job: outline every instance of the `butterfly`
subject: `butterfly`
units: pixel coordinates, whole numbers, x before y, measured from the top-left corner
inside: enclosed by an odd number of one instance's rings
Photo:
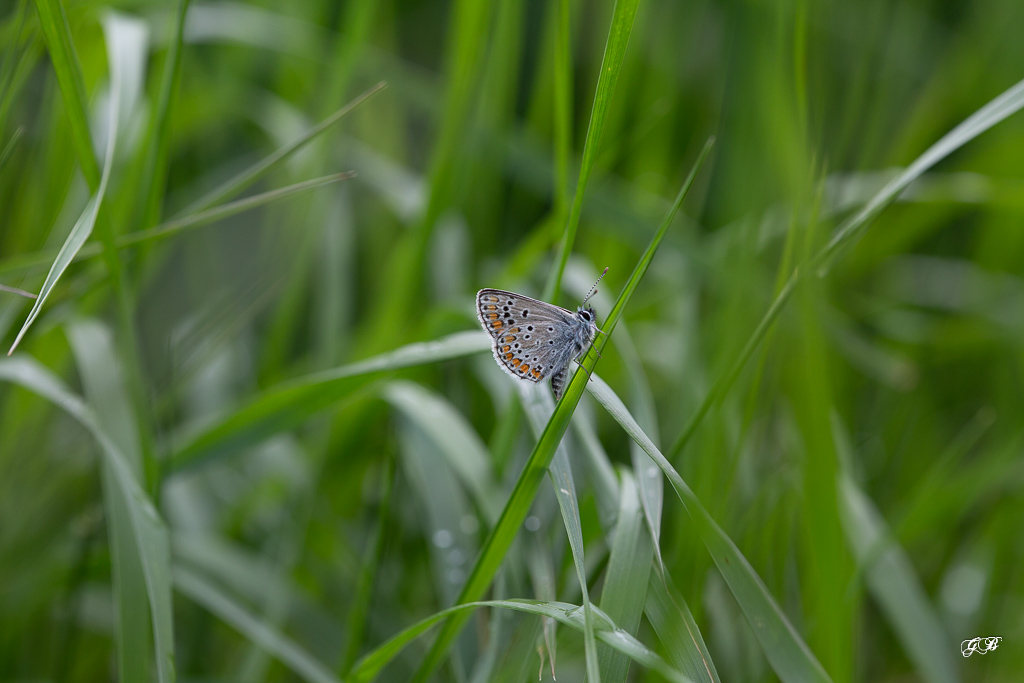
[[[575,361],[591,344],[599,330],[596,324],[596,315],[593,307],[585,307],[586,302],[595,294],[597,285],[608,269],[606,268],[575,313],[564,308],[515,293],[496,289],[481,289],[476,298],[478,320],[492,338],[493,354],[500,367],[512,376],[537,383],[549,377],[556,401],[562,397],[569,363]]]

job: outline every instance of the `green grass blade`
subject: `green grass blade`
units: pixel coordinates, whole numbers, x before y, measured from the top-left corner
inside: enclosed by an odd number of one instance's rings
[[[389,384],[383,391],[384,398],[401,412],[431,439],[466,487],[472,494],[477,505],[484,514],[489,525],[493,525],[497,520],[504,495],[498,486],[486,446],[465,419],[446,399],[412,382],[398,381]]]
[[[169,238],[188,230],[212,224],[225,218],[260,207],[271,202],[332,184],[355,176],[355,172],[343,172],[297,183],[244,198],[165,222],[152,228],[118,236],[114,241],[119,250]],[[56,254],[36,253],[12,258],[0,265],[0,273],[16,272],[53,262]],[[77,262],[98,256],[102,253],[102,244],[91,242],[81,247],[72,262]]]
[[[356,353],[363,354],[406,341],[408,317],[417,301],[415,294],[421,284],[428,245],[438,219],[451,204],[455,194],[460,158],[476,100],[474,94],[482,69],[484,47],[489,34],[490,15],[496,3],[458,0],[451,7],[445,61],[445,92],[439,133],[431,154],[428,175],[426,206],[413,229],[405,234],[390,252],[383,275],[380,291],[371,301],[371,307],[378,312],[361,334]]]
[[[159,220],[165,188],[170,141],[170,120],[171,105],[180,84],[185,22],[190,0],[179,0],[175,18],[174,33],[169,45],[165,61],[157,104],[151,111],[147,134],[147,148],[140,187],[143,199],[143,218],[141,228],[156,224]]]
[[[66,239],[53,262],[30,312],[7,354],[11,355],[40,312],[43,305],[64,272],[82,247],[94,228],[99,210],[104,198],[113,162],[117,134],[120,97],[120,85],[119,70],[111,69],[111,102],[107,145],[105,162],[102,176],[94,193]],[[37,7],[54,4],[49,10],[60,11],[63,18],[62,10],[57,0],[39,0]],[[65,71],[68,67],[58,67],[55,59],[55,67]],[[90,144],[90,158],[92,153]]]
[[[201,576],[183,567],[175,566],[173,574],[175,587],[182,593],[229,624],[284,664],[295,674],[309,683],[340,683],[329,668],[283,634],[274,626],[254,614]]]
[[[372,536],[373,540],[359,569],[358,579],[354,591],[355,596],[346,619],[347,626],[346,645],[341,658],[341,671],[347,674],[355,663],[362,648],[370,617],[372,601],[386,541],[389,535],[389,522],[392,496],[395,486],[395,459],[389,456],[383,478],[381,499],[375,515],[376,527]]]
[[[617,518],[619,503],[619,483],[613,466],[599,439],[587,411],[579,409],[574,413],[572,422],[583,453],[586,457],[585,462],[588,466],[586,474],[593,488],[602,527],[607,531],[613,527]]]
[[[124,248],[155,240],[163,239],[180,233],[185,230],[209,224],[242,212],[250,210],[274,201],[355,177],[355,172],[349,171],[329,175],[304,181],[182,216],[149,229],[121,236],[117,239],[117,247]]]
[[[676,460],[711,407],[725,395],[791,296],[797,282],[808,270],[816,269],[820,275],[827,274],[845,247],[854,241],[886,207],[893,203],[908,186],[936,163],[1002,120],[1024,108],[1024,81],[1020,81],[966,119],[922,154],[906,169],[890,181],[867,202],[864,207],[837,229],[829,243],[809,259],[809,263],[798,266],[777,296],[726,373],[719,377],[688,422],[668,453],[670,460]]]
[[[603,326],[604,334],[599,335],[567,387],[524,467],[498,522],[488,537],[460,597],[460,602],[472,602],[482,597],[492,581],[527,514],[545,474],[586,386],[588,373],[592,372],[601,351],[605,346],[633,293],[646,272],[672,221],[710,149],[711,143],[709,139],[684,183],[679,193],[624,287]],[[423,681],[439,663],[468,615],[457,615],[445,623],[417,673],[416,680]]]
[[[255,443],[273,434],[299,426],[316,413],[329,407],[371,382],[379,373],[462,357],[491,349],[488,335],[480,331],[457,333],[436,341],[411,344],[386,354],[324,372],[319,372],[275,387],[252,400],[248,404],[215,423],[190,439],[174,453],[169,463],[172,470],[192,465],[214,455],[236,450]]]
[[[144,572],[140,557],[141,552],[132,535],[130,513],[119,493],[116,478],[110,466],[104,460],[102,477],[105,512],[108,520],[115,609],[115,632],[120,680],[146,680],[149,670],[149,613]],[[82,321],[68,327],[68,335],[87,399],[98,421],[125,455],[136,481],[141,481],[142,465],[138,436],[135,432],[135,418],[123,384],[123,371],[114,354],[112,335],[103,325],[93,321]]]
[[[454,473],[439,444],[418,425],[400,413],[397,422],[398,449],[401,467],[415,499],[419,527],[430,557],[429,569],[434,579],[435,594],[439,605],[451,605],[457,596],[465,578],[465,562],[476,555],[478,545],[477,535],[464,531],[464,521],[469,517],[476,519],[471,502],[459,478]],[[464,670],[464,662],[460,660],[454,665],[456,670]]]
[[[654,549],[651,535],[645,527],[645,520],[636,480],[628,469],[621,469],[620,506],[600,603],[601,608],[620,628],[634,635],[639,627],[654,555]],[[601,647],[600,652],[600,663],[603,681],[614,683],[624,683],[628,672],[629,662],[627,658],[607,647]]]
[[[10,139],[5,146],[2,152],[0,152],[0,172],[1,174],[6,164],[11,157],[16,147],[24,132],[24,126],[19,126],[12,135]]]
[[[87,183],[91,191],[100,195],[101,173],[94,154],[87,110],[87,98],[81,66],[72,38],[64,9],[59,0],[36,0],[36,6],[44,38],[62,95],[76,153]]]
[[[702,683],[721,683],[713,661],[694,618],[685,600],[672,583],[669,576],[656,571],[651,574],[645,609],[645,613],[664,646],[669,660],[675,667],[693,680]]]
[[[868,587],[923,680],[929,683],[956,683],[959,679],[956,661],[952,654],[956,650],[946,635],[941,621],[932,606],[907,554],[894,538],[883,540],[891,535],[884,519],[871,500],[848,475],[840,475],[839,500],[843,524],[847,539],[859,563],[870,563],[863,569]]]
[[[573,91],[571,4],[569,0],[558,0],[557,7],[556,29],[554,33],[553,68],[554,103],[555,193],[555,203],[554,215],[560,223],[566,220],[569,212],[569,197],[571,190],[569,183],[569,167],[572,154]]]
[[[566,448],[561,443],[557,448],[548,470],[566,531],[581,592],[581,601],[584,613],[584,642],[587,679],[596,683],[602,680],[594,631],[592,606],[588,590],[582,528],[575,484]],[[554,409],[553,400],[546,387],[517,383],[523,405],[535,434],[540,436]]]
[[[362,658],[346,680],[352,683],[363,683],[373,680],[388,663],[411,642],[435,625],[454,616],[467,614],[476,608],[489,607],[513,610],[553,619],[580,632],[584,630],[584,620],[582,607],[568,603],[519,600],[494,600],[461,604],[438,612],[403,630]],[[689,683],[688,679],[670,666],[655,653],[615,624],[612,620],[599,609],[594,608],[595,626],[598,639],[641,664],[657,672],[669,680],[678,683]]]
[[[926,171],[953,152],[1001,121],[1024,108],[1024,79],[1002,93],[962,122],[930,147],[897,176],[890,181],[855,214],[838,228],[829,242],[815,257],[814,261],[820,268],[820,274],[826,274],[842,250],[852,244],[884,209],[897,200],[903,191]]]
[[[36,299],[37,295],[28,291],[17,288],[4,285],[0,285],[0,291],[30,299]]]
[[[156,649],[156,669],[159,683],[172,683],[175,679],[169,543],[167,530],[157,511],[139,484],[127,459],[115,442],[102,427],[94,414],[79,397],[70,392],[54,375],[33,360],[20,358],[0,360],[0,380],[17,384],[45,398],[62,409],[89,431],[99,444],[106,465],[110,470],[122,505],[130,521],[131,530],[143,569]]]
[[[601,135],[625,54],[640,0],[616,0],[603,56],[583,150],[579,177],[555,268],[543,296],[545,301],[556,301],[560,290],[563,273],[573,248],[582,209],[585,192],[597,158]],[[559,79],[558,73],[566,48],[559,44],[556,48],[556,108],[564,110],[565,104],[558,101],[571,86]],[[568,42],[568,26],[560,26],[558,43]],[[568,9],[563,7],[559,24],[568,24],[565,13]],[[566,117],[566,112],[559,111],[559,119]],[[561,149],[566,143],[562,140],[559,154],[565,154]]]
[[[180,216],[197,213],[205,210],[239,193],[286,160],[315,138],[327,130],[355,108],[386,87],[385,82],[379,82],[361,94],[330,116],[311,128],[294,140],[282,146],[270,154],[212,190],[193,202],[180,212]]]
[[[760,644],[764,654],[783,683],[792,683],[814,681],[825,682],[831,679],[800,636],[789,622],[761,579],[734,543],[716,523],[695,495],[636,422],[619,398],[599,377],[594,377],[589,386],[591,393],[619,423],[636,443],[644,449],[665,473],[694,523],[697,530],[746,617]]]

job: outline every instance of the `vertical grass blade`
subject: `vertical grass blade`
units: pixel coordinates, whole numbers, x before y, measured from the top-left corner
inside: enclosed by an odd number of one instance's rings
[[[909,558],[895,539],[884,540],[890,533],[884,519],[868,496],[857,486],[850,476],[840,475],[838,486],[843,525],[850,545],[860,563],[868,563],[863,569],[869,590],[888,620],[922,679],[928,683],[956,683],[959,679],[956,661],[951,653],[955,652],[955,645],[950,643]]]
[[[555,21],[553,60],[554,111],[555,187],[554,215],[557,219],[559,225],[566,220],[569,212],[569,165],[572,154],[573,88],[570,0],[557,0],[554,10],[557,14]]]
[[[592,348],[583,359],[580,367],[570,381],[520,475],[498,522],[489,535],[460,596],[459,602],[473,602],[482,597],[490,585],[527,514],[545,474],[586,386],[588,377],[636,288],[643,277],[708,153],[713,141],[709,140],[694,165],[675,200],[621,292],[603,325],[604,334],[599,335]],[[415,680],[424,681],[439,663],[465,621],[466,615],[456,615],[445,624],[417,672]]]
[[[560,290],[563,273],[573,248],[582,209],[585,192],[597,158],[601,135],[625,54],[640,0],[616,0],[603,56],[583,150],[580,172],[571,209],[562,239],[559,256],[543,297],[547,301],[556,301]],[[563,7],[559,19],[559,44],[556,48],[556,109],[565,109],[565,104],[558,101],[565,97],[570,85],[559,77],[557,67],[567,58],[563,55],[567,48],[560,43],[568,43],[567,7]],[[564,118],[567,112],[557,111]]]
[[[565,527],[581,592],[581,601],[584,613],[584,638],[586,671],[588,680],[599,683],[601,676],[594,630],[592,608],[587,581],[582,528],[574,479],[565,446],[559,444],[548,470]],[[554,408],[552,397],[547,392],[547,387],[517,383],[521,399],[534,432],[539,436],[547,423]]]
[[[115,612],[115,633],[120,681],[146,680],[149,669],[150,616],[140,549],[132,534],[130,514],[119,491],[115,475],[109,463],[102,461],[102,476],[105,512],[109,529]],[[142,466],[138,437],[135,431],[135,420],[123,383],[123,372],[114,353],[112,336],[107,328],[94,321],[80,321],[68,327],[68,335],[87,399],[101,425],[124,454],[136,480],[141,482]]]
[[[87,99],[81,65],[72,38],[64,9],[59,0],[36,0],[36,6],[44,38],[62,95],[75,149],[84,176],[91,191],[100,195],[101,173],[94,154],[87,111]]]
[[[634,441],[640,445],[665,473],[687,511],[721,573],[745,615],[760,644],[763,653],[783,683],[826,682],[831,679],[803,640],[790,623],[759,576],[734,543],[716,523],[691,490],[639,426],[616,394],[599,377],[594,377],[589,386],[591,393],[619,423]]]
[[[721,683],[713,661],[693,616],[682,595],[678,593],[669,576],[656,571],[651,574],[645,609],[648,618],[664,646],[669,660],[675,667],[693,680],[702,683]]]
[[[145,579],[156,652],[156,669],[159,683],[171,683],[175,680],[169,542],[166,528],[156,509],[139,484],[127,459],[115,442],[102,427],[94,414],[79,397],[70,392],[61,382],[46,369],[34,361],[26,358],[0,360],[0,380],[20,385],[55,404],[85,427],[97,441],[112,475],[121,504],[127,513]]]
[[[639,625],[645,599],[654,553],[652,538],[645,526],[645,521],[636,480],[628,469],[620,469],[620,507],[603,588],[601,595],[600,607],[621,628],[634,636]],[[603,645],[598,654],[603,679],[607,683],[624,683],[628,672],[629,659]]]
[[[146,156],[143,169],[141,186],[143,211],[142,228],[154,225],[159,221],[164,193],[170,144],[170,117],[171,107],[180,82],[185,20],[191,0],[179,0],[175,17],[174,32],[167,50],[157,103],[151,111],[147,134]]]
[[[407,319],[421,285],[426,251],[436,223],[441,214],[453,201],[461,147],[465,142],[467,129],[472,121],[474,94],[482,68],[484,47],[488,36],[491,13],[497,3],[457,0],[452,3],[445,72],[446,86],[440,132],[431,154],[428,178],[428,194],[425,208],[413,230],[405,234],[392,250],[387,262],[380,292],[371,305],[379,312],[361,335],[358,353],[370,349],[391,348],[407,334]]]

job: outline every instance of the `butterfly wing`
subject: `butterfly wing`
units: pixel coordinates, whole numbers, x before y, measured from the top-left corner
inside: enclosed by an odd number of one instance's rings
[[[477,311],[480,322],[492,337],[493,353],[500,367],[513,376],[535,382],[539,382],[561,369],[568,363],[570,351],[565,342],[569,339],[573,316],[569,311],[541,301],[503,290],[484,289],[477,293]]]

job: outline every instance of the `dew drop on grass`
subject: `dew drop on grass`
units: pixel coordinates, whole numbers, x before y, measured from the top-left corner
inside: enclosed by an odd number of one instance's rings
[[[528,531],[535,532],[540,528],[540,521],[538,517],[534,516],[529,516],[525,522],[525,526]]]
[[[435,546],[442,549],[446,549],[452,545],[453,539],[451,532],[445,529],[440,529],[433,534],[433,542]]]

